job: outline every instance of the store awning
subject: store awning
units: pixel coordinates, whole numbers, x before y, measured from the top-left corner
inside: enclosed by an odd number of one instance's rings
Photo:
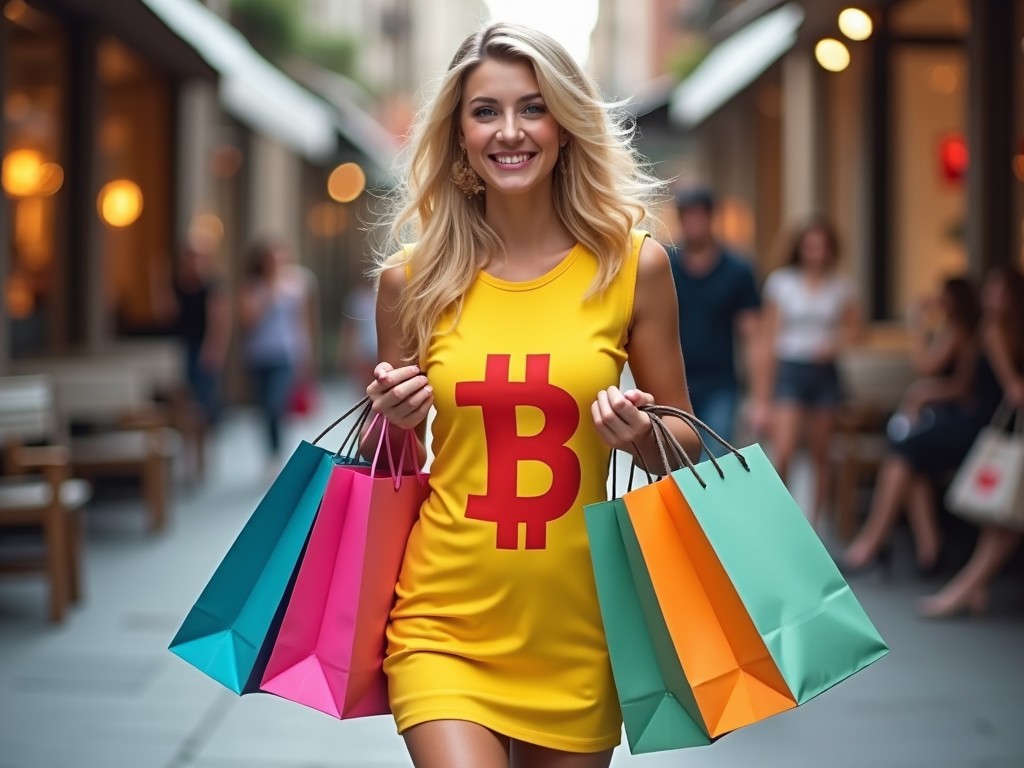
[[[799,3],[792,2],[759,17],[715,46],[691,74],[677,86],[671,95],[669,109],[670,121],[683,128],[693,128],[701,123],[753,82],[795,45],[798,31],[806,15]]]
[[[196,0],[140,0],[161,20],[192,47],[219,75],[219,92],[222,105],[228,112],[257,132],[282,142],[314,163],[332,159],[338,148],[338,117],[329,105],[303,88],[261,56],[237,29]]]

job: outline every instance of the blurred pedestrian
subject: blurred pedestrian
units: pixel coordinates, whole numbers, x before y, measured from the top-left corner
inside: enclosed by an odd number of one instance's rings
[[[738,329],[751,387],[748,415],[752,431],[757,435],[767,426],[769,389],[759,377],[762,367],[757,363],[759,315],[761,304],[753,271],[748,262],[719,243],[712,232],[713,196],[708,188],[694,187],[678,190],[675,201],[683,242],[680,247],[668,247],[679,310],[679,335],[686,364],[690,398],[696,415],[727,440],[732,440],[740,398],[738,379],[735,367],[735,337]],[[716,444],[711,448],[719,455],[723,449]]]
[[[991,308],[982,331],[984,348],[1007,402],[1018,409],[1024,409],[1024,293],[1024,274],[1015,268],[1005,267],[991,272],[985,286],[985,304]],[[1022,539],[1022,532],[993,525],[982,527],[974,552],[966,565],[937,593],[921,601],[917,609],[922,617],[935,619],[946,618],[965,612],[977,616],[987,610],[990,585],[1019,547]]]
[[[771,451],[776,468],[783,479],[788,480],[793,458],[805,434],[815,479],[812,521],[816,525],[831,492],[831,466],[829,450],[841,397],[837,360],[844,347],[857,339],[861,331],[861,314],[853,283],[838,271],[839,248],[837,235],[831,223],[822,217],[815,217],[799,230],[793,240],[788,265],[771,273],[764,286],[765,381],[774,381],[773,422],[771,428]]]
[[[231,310],[229,293],[226,282],[218,269],[212,244],[197,238],[190,242],[180,253],[173,276],[166,269],[155,275],[152,286],[154,310],[158,318],[182,343],[185,360],[186,389],[182,400],[174,399],[180,419],[176,424],[190,441],[189,472],[193,480],[202,477],[205,463],[205,444],[210,430],[219,420],[222,404],[221,393],[222,379],[231,337]]]
[[[307,271],[295,265],[291,250],[282,240],[265,239],[251,245],[246,278],[241,290],[240,315],[243,332],[243,357],[264,423],[269,459],[268,471],[272,471],[278,466],[280,458],[282,421],[297,381],[308,372],[312,364],[313,344],[314,290]]]
[[[637,229],[659,184],[639,166],[621,123],[565,48],[548,36],[517,25],[495,24],[469,37],[460,47],[415,132],[403,205],[391,229],[392,243],[408,243],[381,264],[377,318],[380,362],[367,392],[377,413],[387,418],[396,446],[411,428],[423,439],[427,413],[434,406],[430,491],[407,545],[389,625],[385,663],[392,711],[417,768],[607,768],[621,732],[621,719],[592,572],[582,506],[605,498],[610,448],[625,451],[653,466],[659,461],[650,418],[637,407],[652,401],[689,409],[666,250]],[[694,434],[673,418],[670,426],[691,452],[698,446]],[[621,392],[617,385],[627,360],[638,388]],[[365,436],[364,452],[377,442],[379,429]]]
[[[934,410],[930,422],[908,438],[894,443],[880,470],[867,521],[842,557],[847,571],[863,570],[888,557],[888,540],[905,504],[914,540],[918,570],[929,573],[939,565],[942,541],[937,517],[934,482],[959,467],[978,434],[990,421],[1004,395],[1013,403],[1024,404],[1024,297],[1024,279],[1017,270],[1001,269],[988,274],[982,292],[981,344],[974,346],[971,358],[958,366],[948,384],[935,388],[921,404],[944,404]],[[991,558],[989,544],[981,547],[982,564],[968,568],[964,577],[951,583],[951,589],[923,607],[923,611],[939,615],[961,609],[982,595],[999,557]],[[1000,534],[986,534],[984,540],[1000,539]]]

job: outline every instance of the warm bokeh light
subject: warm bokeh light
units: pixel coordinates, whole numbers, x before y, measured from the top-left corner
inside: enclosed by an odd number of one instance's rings
[[[141,214],[143,206],[143,197],[141,189],[135,182],[125,179],[118,179],[110,182],[103,187],[98,195],[97,204],[100,215],[104,222],[113,227],[127,227],[136,221]]]
[[[938,64],[933,66],[929,69],[928,78],[929,85],[932,90],[941,94],[951,94],[955,92],[959,84],[959,76],[956,70],[951,66],[943,64]]]
[[[197,213],[192,219],[189,229],[189,241],[203,250],[216,250],[225,236],[225,226],[223,221],[215,212]]]
[[[26,278],[18,275],[11,275],[5,282],[4,291],[6,314],[13,319],[19,319],[27,317],[32,313],[35,303],[30,283]]]
[[[366,177],[360,166],[355,163],[345,163],[335,168],[331,173],[328,180],[328,193],[332,199],[338,202],[346,203],[354,201],[365,189]]]
[[[28,149],[19,149],[11,152],[4,158],[2,166],[2,184],[5,191],[12,197],[26,197],[36,194],[44,161],[42,154],[36,150]]]
[[[939,144],[939,153],[940,173],[945,180],[952,183],[958,183],[963,180],[969,165],[969,151],[966,139],[962,134],[954,133],[941,138]]]
[[[5,17],[11,21],[16,23],[24,17],[27,10],[27,6],[24,0],[9,0],[4,6],[3,12]]]
[[[1024,183],[1024,154],[1018,154],[1013,158],[1012,165],[1015,176],[1020,182]]]
[[[821,67],[832,72],[840,72],[846,69],[850,63],[850,54],[848,49],[841,41],[831,38],[826,38],[818,41],[815,47],[815,57]]]
[[[310,209],[307,215],[307,227],[314,236],[321,238],[328,238],[340,235],[347,229],[349,221],[348,212],[341,206],[333,202],[324,201],[316,204]]]
[[[841,32],[850,39],[856,41],[862,41],[868,39],[873,31],[873,24],[869,15],[861,9],[855,8],[846,8],[839,14],[838,25]]]

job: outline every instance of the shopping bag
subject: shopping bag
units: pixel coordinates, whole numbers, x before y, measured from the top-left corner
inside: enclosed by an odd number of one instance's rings
[[[889,650],[818,537],[760,447],[755,444],[737,451],[690,414],[654,405],[654,419],[660,414],[674,415],[707,432],[730,452],[719,462],[709,461],[672,472],[670,477],[679,490],[679,513],[690,513],[769,652],[797,704],[802,704],[883,657]],[[685,529],[692,533],[698,530],[691,524]]]
[[[381,434],[392,470],[377,472],[380,445],[370,468],[338,464],[332,468],[330,480],[260,687],[266,691],[342,719],[389,713],[387,683],[383,670],[385,633],[407,539],[428,492],[426,476],[419,472],[413,433],[408,431],[400,456],[391,453],[386,422]],[[403,477],[403,467],[411,467],[417,473]]]
[[[586,505],[584,512],[599,603],[615,683],[630,751],[634,754],[706,745],[711,743],[659,612],[649,579],[635,583],[631,573],[627,549],[637,551],[638,547],[621,499]]]
[[[1005,403],[997,411],[991,425],[981,431],[954,477],[946,496],[946,503],[950,510],[959,516],[977,523],[998,525],[1009,528],[1024,529],[1024,414],[1021,409],[1015,410]],[[1011,418],[1015,421],[1013,432],[1007,431]]]
[[[334,454],[317,444],[331,429],[357,409],[352,409],[311,442],[301,442],[278,475],[217,568],[170,644],[171,651],[212,678],[238,694],[256,692],[276,633],[298,564],[331,473]],[[359,405],[365,417],[367,401]]]
[[[639,550],[630,562],[634,581],[649,578],[677,657],[690,685],[709,735],[716,737],[795,707],[797,703],[723,568],[672,479],[667,478],[625,495],[626,524],[632,526]]]

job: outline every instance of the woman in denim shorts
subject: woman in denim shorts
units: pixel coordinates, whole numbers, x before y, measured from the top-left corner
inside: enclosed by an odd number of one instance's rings
[[[841,387],[835,361],[843,347],[860,335],[861,316],[852,281],[837,271],[838,243],[834,228],[823,218],[815,218],[797,232],[791,251],[790,263],[769,275],[764,290],[767,363],[772,369],[767,379],[776,381],[772,431],[772,453],[778,472],[785,479],[795,452],[805,434],[816,477],[815,501],[812,520],[816,523],[830,492],[831,479],[828,457],[828,447],[835,428],[835,414],[841,399]]]

